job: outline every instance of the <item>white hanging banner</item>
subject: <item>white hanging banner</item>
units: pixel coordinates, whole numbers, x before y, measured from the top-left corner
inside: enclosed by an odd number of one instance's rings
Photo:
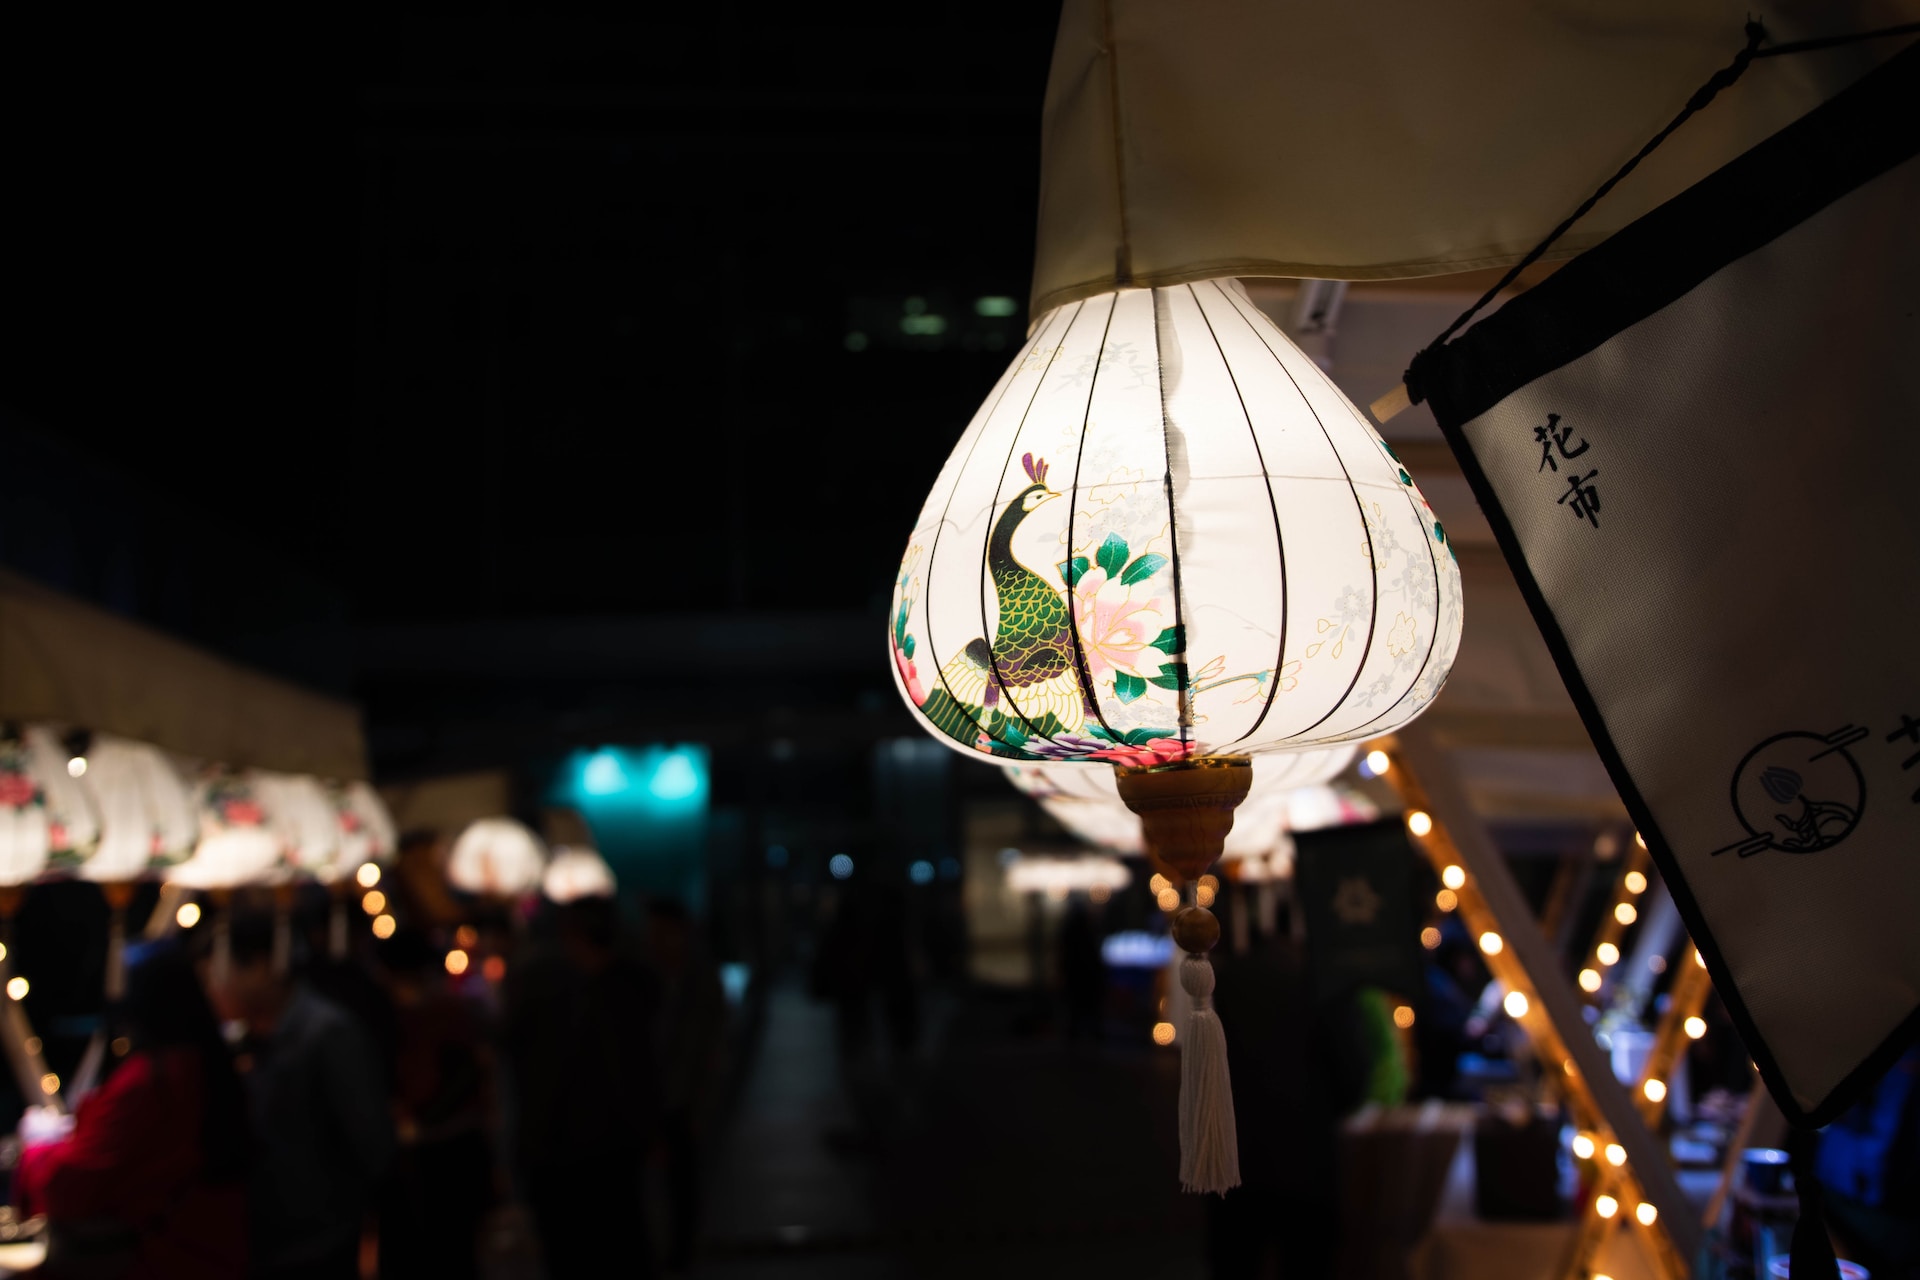
[[[1920,469],[1920,312],[1920,46],[1914,46],[1417,362],[1410,386],[1431,403],[1517,576],[1597,746],[1653,853],[1773,1094],[1794,1121],[1825,1124],[1920,1028],[1920,607],[1920,519],[1913,492]]]

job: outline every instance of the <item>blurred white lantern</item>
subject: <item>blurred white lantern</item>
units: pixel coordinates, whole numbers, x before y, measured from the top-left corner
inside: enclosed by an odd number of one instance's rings
[[[312,776],[258,771],[252,775],[253,790],[265,810],[267,822],[281,837],[288,867],[294,872],[323,881],[337,877],[341,856],[342,832],[339,811],[324,785]]]
[[[1140,854],[1143,848],[1140,819],[1123,804],[1112,770],[1062,763],[1005,765],[1006,774],[1017,788],[1036,799],[1048,813],[1079,838],[1124,855]],[[1286,838],[1290,797],[1298,790],[1320,784],[1344,771],[1357,753],[1357,746],[1343,746],[1265,754],[1254,763],[1249,794],[1237,810],[1221,856],[1224,861],[1266,855],[1286,847],[1289,868],[1291,844]]]
[[[333,865],[320,876],[325,883],[336,883],[354,876],[368,862],[382,867],[394,858],[398,850],[398,834],[390,812],[376,790],[363,780],[329,789],[339,828],[338,853]]]
[[[98,824],[77,779],[68,770],[69,753],[45,726],[29,725],[10,736],[0,736],[0,888],[23,886],[50,870],[73,870],[98,838]]]
[[[214,767],[196,784],[193,794],[201,832],[191,857],[165,871],[165,881],[186,887],[224,891],[248,885],[273,883],[287,878],[291,870],[285,858],[286,838],[282,829],[271,824],[257,774]],[[275,789],[270,781],[264,791],[270,795]]]
[[[1132,874],[1117,858],[1097,856],[1070,858],[1021,856],[1006,866],[1006,883],[1013,891],[1062,894],[1074,891],[1104,890],[1109,892],[1123,889],[1131,882]]]
[[[545,846],[538,836],[522,824],[509,818],[498,817],[477,820],[468,826],[457,839],[450,854],[447,867],[448,881],[454,888],[467,893],[495,897],[518,898],[539,889],[548,856]]]
[[[1010,758],[1104,761],[1127,767],[1357,741],[1401,726],[1431,703],[1451,666],[1461,629],[1460,574],[1438,520],[1366,419],[1232,282],[1210,281],[1100,296],[1047,312],[958,443],[925,504],[897,580],[890,634],[896,682],[904,697],[939,736],[962,749]]]
[[[176,766],[163,751],[151,745],[96,733],[87,749],[87,766],[79,780],[99,817],[99,841],[80,869],[84,878],[106,884],[126,884],[184,860],[193,852],[200,830],[190,791]]]
[[[542,893],[552,902],[563,904],[591,897],[613,897],[618,889],[612,869],[595,850],[580,847],[560,846],[555,848],[551,861],[547,864],[541,880]]]

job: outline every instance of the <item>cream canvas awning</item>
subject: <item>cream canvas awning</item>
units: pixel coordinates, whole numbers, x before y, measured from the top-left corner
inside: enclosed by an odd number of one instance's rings
[[[246,668],[8,572],[0,571],[0,719],[48,722],[121,735],[197,759],[347,781],[367,778],[366,754],[358,709],[354,705],[300,688]]]
[[[1376,279],[1446,274],[1514,263],[1680,111],[1696,89],[1742,47],[1747,17],[1762,20],[1773,44],[1874,29],[1920,19],[1920,0],[1760,3],[1743,0],[1478,0],[1474,3],[1279,4],[1261,0],[1065,0],[1047,93],[1032,315],[1122,285],[1163,285],[1228,275]],[[1756,62],[1741,80],[1677,132],[1555,248],[1561,258],[1594,244],[1817,105],[1904,45],[1886,39]]]

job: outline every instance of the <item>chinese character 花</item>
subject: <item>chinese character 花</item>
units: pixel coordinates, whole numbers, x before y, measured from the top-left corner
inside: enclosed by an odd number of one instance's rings
[[[1541,447],[1541,462],[1536,471],[1543,471],[1550,468],[1557,472],[1558,468],[1554,454],[1557,447],[1560,458],[1571,460],[1585,453],[1590,443],[1582,438],[1577,448],[1568,448],[1568,442],[1573,434],[1573,427],[1559,428],[1560,414],[1548,413],[1546,424],[1534,428],[1534,437]]]

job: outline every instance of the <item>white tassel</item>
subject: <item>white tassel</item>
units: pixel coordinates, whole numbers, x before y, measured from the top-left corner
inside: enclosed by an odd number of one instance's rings
[[[1182,1187],[1189,1192],[1222,1194],[1240,1183],[1236,1127],[1224,1033],[1211,1001],[1216,976],[1205,954],[1186,953],[1180,964],[1180,983],[1192,1002],[1181,1049],[1180,1126]]]

